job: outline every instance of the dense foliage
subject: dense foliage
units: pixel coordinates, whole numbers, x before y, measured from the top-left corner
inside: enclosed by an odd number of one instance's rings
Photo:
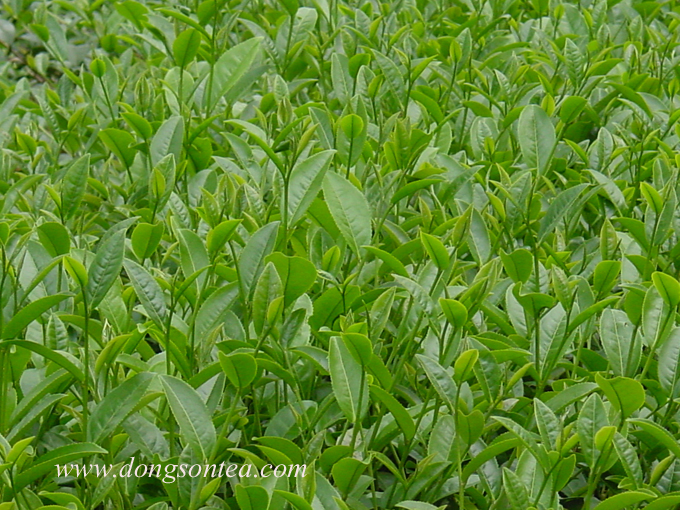
[[[49,1],[3,0],[0,26],[0,509],[292,509],[301,510],[392,509],[674,509],[680,502],[680,327],[676,326],[680,292],[679,134],[680,86],[678,43],[680,12],[675,1],[407,0],[381,4],[374,0]],[[149,463],[308,464],[307,474],[289,478],[179,478],[171,484],[154,477],[57,477],[55,463],[123,464],[132,458]]]

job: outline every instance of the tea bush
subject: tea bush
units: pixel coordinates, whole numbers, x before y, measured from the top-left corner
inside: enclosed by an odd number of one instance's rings
[[[680,505],[680,328],[676,325],[680,300],[679,128],[680,110],[679,7],[677,2],[522,0],[287,0],[49,1],[3,0],[0,32],[0,510],[168,509],[321,510],[369,509],[675,509]],[[131,460],[162,465],[228,463],[260,468],[267,463],[308,466],[295,476],[194,478],[58,476],[56,464],[125,465]]]

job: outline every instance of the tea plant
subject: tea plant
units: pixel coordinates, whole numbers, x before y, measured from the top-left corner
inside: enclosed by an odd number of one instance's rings
[[[679,7],[675,1],[407,0],[383,3],[371,0],[3,1],[0,25],[0,510],[59,509],[412,509],[675,509],[680,505],[680,325],[679,125],[680,109]],[[55,464],[74,463],[121,466],[131,460],[159,464],[307,465],[307,471],[291,477],[193,478],[58,476]]]

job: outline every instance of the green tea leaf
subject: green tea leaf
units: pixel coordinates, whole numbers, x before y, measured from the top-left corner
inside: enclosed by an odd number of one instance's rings
[[[148,223],[139,223],[134,229],[131,238],[132,247],[136,256],[141,260],[151,257],[158,247],[165,230],[163,223],[152,224]]]
[[[658,272],[654,272],[652,275],[652,280],[654,285],[664,301],[672,308],[677,306],[680,302],[680,283],[673,277],[664,273]]]
[[[318,153],[304,160],[296,165],[291,172],[288,181],[288,197],[287,202],[289,219],[289,224],[292,226],[298,223],[304,216],[307,210],[320,191],[322,187],[326,173],[331,163],[334,151],[330,150],[326,150]]]
[[[555,129],[550,119],[543,109],[535,105],[529,105],[524,108],[519,118],[518,128],[519,142],[523,158],[526,164],[531,168],[536,168],[539,174],[544,174],[547,170],[556,142]]]
[[[146,269],[132,260],[126,259],[123,264],[137,296],[149,317],[159,325],[164,324],[167,311],[164,295],[159,285]]]
[[[84,442],[58,447],[37,458],[28,469],[25,469],[15,477],[13,486],[19,491],[42,477],[56,469],[56,465],[62,465],[81,458],[93,455],[106,454],[106,450],[92,443]]]
[[[272,262],[281,279],[284,298],[285,296],[285,306],[288,306],[309,290],[317,279],[317,271],[313,264],[304,258],[295,256],[291,257],[278,252],[269,255],[266,259],[267,262]]]
[[[198,53],[201,41],[201,35],[199,31],[189,27],[178,35],[173,44],[173,55],[176,63],[182,70],[195,58]]]
[[[380,401],[394,417],[406,439],[411,440],[414,436],[416,432],[415,424],[412,418],[406,409],[391,395],[386,391],[381,388],[374,385],[370,385],[370,392],[372,397]]]
[[[197,457],[203,460],[209,459],[216,442],[216,432],[210,415],[204,403],[194,389],[182,380],[169,375],[161,375],[160,379],[170,408],[179,425],[182,438],[190,446]]]
[[[449,376],[442,366],[434,360],[428,357],[418,354],[416,358],[426,373],[427,377],[439,396],[448,406],[452,413],[455,413],[457,408],[456,398],[457,390],[456,385],[451,376]]]
[[[352,423],[357,423],[367,411],[369,390],[364,372],[360,364],[356,361],[340,338],[332,337],[330,343],[329,356],[328,360],[333,390],[339,406],[347,419]]]
[[[4,340],[15,338],[20,335],[23,330],[32,322],[38,319],[44,313],[71,296],[68,294],[55,294],[57,295],[48,296],[35,300],[24,307],[6,324],[2,330],[2,334],[1,338]]]
[[[272,222],[264,226],[254,233],[248,241],[241,253],[238,260],[238,271],[242,289],[246,295],[249,295],[265,264],[266,257],[270,254],[274,247],[278,231],[279,222]]]
[[[175,163],[180,161],[180,156],[184,134],[184,121],[182,117],[178,116],[172,116],[165,121],[160,127],[152,139],[150,145],[150,152],[152,164],[155,166],[159,164],[163,158],[169,155],[173,155]]]
[[[205,96],[205,105],[208,111],[212,111],[220,99],[229,93],[239,85],[244,89],[249,85],[250,79],[248,72],[256,60],[260,52],[261,38],[255,37],[240,43],[227,50],[217,61],[214,66],[211,74],[207,76],[208,83],[212,82],[212,94]],[[239,94],[243,91],[239,89]]]
[[[337,173],[331,172],[326,174],[323,185],[324,195],[333,219],[345,240],[354,252],[358,255],[360,246],[370,244],[372,235],[370,210],[365,197],[355,186]]]
[[[251,384],[257,375],[257,364],[254,357],[247,353],[233,353],[229,355],[219,352],[219,358],[222,369],[230,381],[237,389],[242,390]]]
[[[52,257],[56,257],[60,255],[64,255],[70,253],[70,240],[68,232],[64,226],[55,222],[47,222],[40,225],[37,229],[38,235],[41,243]]]
[[[100,304],[115,281],[119,276],[123,265],[125,245],[125,230],[119,230],[111,236],[100,246],[94,259],[91,263],[88,272],[88,282],[87,286],[88,304],[91,308],[95,308]]]
[[[117,427],[135,410],[155,377],[153,373],[143,372],[135,375],[118,386],[101,401],[93,411],[88,424],[88,439],[98,444],[107,436],[114,432]]]
[[[61,212],[62,218],[67,219],[74,215],[80,205],[85,194],[90,165],[90,155],[88,154],[75,161],[69,168],[63,178],[61,188]]]

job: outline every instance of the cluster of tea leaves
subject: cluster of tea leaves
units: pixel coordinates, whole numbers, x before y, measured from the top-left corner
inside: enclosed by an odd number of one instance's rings
[[[0,509],[176,509],[312,510],[383,509],[673,509],[680,503],[680,328],[676,325],[680,300],[679,126],[680,110],[679,8],[671,1],[374,0],[3,1],[0,29]],[[136,463],[174,464],[307,465],[306,473],[290,477],[179,478],[170,484],[156,477],[58,477],[54,464],[75,463],[123,466],[134,456]]]

